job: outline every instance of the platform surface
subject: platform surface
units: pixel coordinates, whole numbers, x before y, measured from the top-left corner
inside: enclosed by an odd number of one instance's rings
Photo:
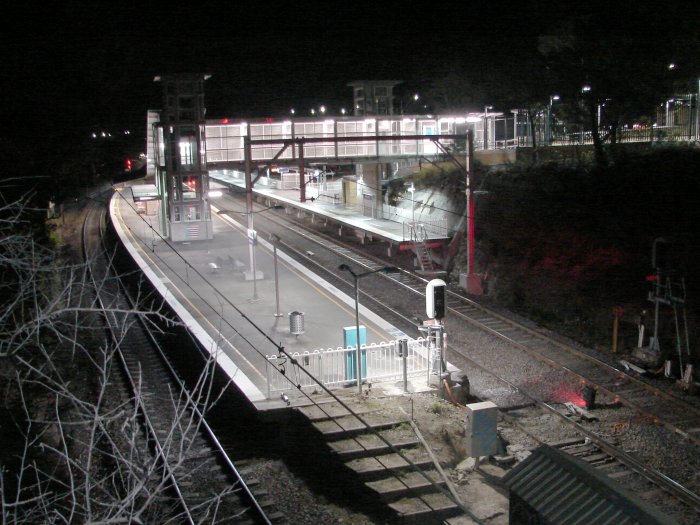
[[[277,355],[279,344],[289,353],[335,348],[343,346],[343,327],[355,325],[355,299],[336,288],[285,254],[281,249],[277,249],[278,282],[275,286],[273,248],[265,239],[258,238],[254,259],[257,278],[251,281],[249,245],[245,229],[224,214],[212,213],[213,240],[172,243],[161,236],[156,216],[137,212],[130,189],[123,185],[118,187],[110,207],[110,214],[120,237],[150,280],[205,347],[216,354],[220,364],[250,401],[263,407],[269,400],[267,394],[267,355]],[[367,326],[367,344],[378,343],[408,336],[360,304],[360,324]],[[304,331],[300,334],[292,334],[289,314],[293,312],[303,312]],[[277,290],[279,294],[279,318],[277,307]]]
[[[278,189],[275,180],[269,185],[259,182],[253,187],[253,193],[260,197],[267,197],[275,201],[320,217],[324,217],[346,227],[354,229],[376,238],[398,245],[411,242],[410,235],[410,229],[404,225],[404,220],[399,217],[395,220],[373,217],[360,211],[356,206],[332,202],[322,199],[311,200],[307,197],[306,202],[300,202],[300,191],[296,189]],[[226,188],[235,187],[245,191],[245,182],[240,176],[212,173],[210,177],[210,187]],[[445,236],[434,236],[427,232],[428,240],[446,240]]]

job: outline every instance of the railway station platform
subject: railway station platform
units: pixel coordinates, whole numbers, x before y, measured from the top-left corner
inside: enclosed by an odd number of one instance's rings
[[[411,234],[411,223],[425,221],[412,221],[405,217],[383,218],[379,210],[363,210],[362,206],[343,203],[337,194],[333,195],[324,194],[323,190],[314,192],[307,189],[307,200],[301,203],[299,188],[283,189],[280,181],[262,176],[253,188],[254,198],[269,205],[282,205],[290,211],[307,214],[314,220],[330,222],[338,226],[340,233],[343,229],[353,231],[363,244],[367,241],[386,242],[388,255],[392,255],[397,251],[414,250],[414,241]],[[220,172],[214,171],[209,173],[210,189],[225,189],[231,191],[245,191],[245,181],[242,173],[234,171]],[[426,246],[430,248],[438,248],[446,244],[450,238],[445,224],[438,227],[429,226],[424,230]],[[339,185],[342,180],[335,180]],[[319,198],[313,197],[320,193]]]
[[[255,279],[247,279],[243,269],[247,269],[250,253],[246,228],[225,215],[212,212],[213,240],[172,243],[161,235],[156,215],[138,208],[127,185],[117,186],[110,205],[110,217],[122,242],[153,285],[206,349],[212,354],[237,387],[259,411],[283,407],[279,391],[271,390],[270,373],[279,377],[278,370],[272,370],[268,358],[277,354],[280,345],[290,354],[308,355],[319,349],[337,349],[344,345],[344,328],[355,326],[355,300],[279,250],[274,251],[272,245],[260,237],[254,250]],[[360,325],[366,326],[367,345],[401,339],[414,340],[363,306],[360,301]],[[403,391],[395,379],[385,382],[372,382],[373,388],[400,395]],[[409,381],[409,390],[413,392],[430,389],[424,376]],[[351,366],[346,368],[348,382],[339,388],[358,388]]]

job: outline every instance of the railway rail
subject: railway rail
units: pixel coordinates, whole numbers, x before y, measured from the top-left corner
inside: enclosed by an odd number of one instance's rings
[[[139,307],[119,278],[110,271],[112,261],[108,254],[115,252],[105,245],[106,231],[104,207],[92,202],[83,223],[83,243],[85,260],[89,262],[90,275],[97,302],[102,310],[130,391],[129,395],[137,406],[142,426],[146,433],[150,451],[156,456],[161,469],[159,486],[169,498],[172,510],[169,516],[163,516],[164,523],[168,519],[180,523],[223,523],[261,524],[284,523],[286,519],[274,507],[264,493],[248,485],[202,414],[211,393],[206,380],[194,388],[188,388],[179,378],[160,343],[139,313]]]
[[[575,382],[590,386],[614,403],[620,403],[637,413],[639,418],[667,428],[696,446],[700,445],[700,410],[694,405],[687,402],[674,392],[632,375],[571,344],[558,340],[541,329],[528,326],[456,293],[448,291],[448,315],[509,343],[552,369],[567,375]],[[333,282],[342,281],[347,289],[352,289],[352,283],[343,279],[336,270],[337,264],[329,269],[320,259],[349,263],[363,270],[376,270],[388,264],[385,260],[359,252],[357,248],[319,232],[298,219],[289,225],[289,215],[283,221],[270,214],[266,214],[264,220],[257,220],[257,229],[269,228],[279,235],[282,230],[286,232],[280,245],[294,257],[315,268]],[[696,510],[700,510],[700,497],[669,477],[616,447],[607,440],[577,424],[549,404],[538,395],[512,383],[492,370],[486,371],[534,401],[537,405],[567,421],[581,438],[587,447],[595,447],[607,459],[600,464],[621,464]],[[428,280],[407,270],[389,274],[377,273],[371,277],[390,283],[410,296],[423,298]],[[364,303],[371,302],[395,318],[400,319],[407,325],[413,325],[415,320],[389,306],[390,302],[376,298],[377,288],[372,286],[372,294],[362,292]],[[476,367],[482,366],[453,346],[449,346],[449,350]],[[313,255],[309,255],[308,242],[314,245]],[[329,257],[322,257],[323,249],[329,253]],[[300,243],[302,248],[294,248]]]

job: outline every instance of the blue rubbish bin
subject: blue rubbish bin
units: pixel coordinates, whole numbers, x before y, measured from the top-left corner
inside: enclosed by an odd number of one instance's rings
[[[357,380],[357,375],[356,352],[347,352],[345,355],[345,380]],[[357,326],[343,327],[343,340],[345,348],[357,348]],[[361,372],[363,380],[367,378],[366,353],[366,349],[361,349]],[[359,328],[360,334],[360,346],[366,345],[366,327],[361,324]]]

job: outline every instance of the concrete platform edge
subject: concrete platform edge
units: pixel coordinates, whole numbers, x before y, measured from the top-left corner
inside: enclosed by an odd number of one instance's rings
[[[375,313],[360,304],[359,309],[362,317],[369,320],[374,324],[395,338],[401,338],[414,339],[392,325]],[[282,260],[287,264],[310,279],[318,278],[318,275],[314,273],[285,253],[282,249],[277,249],[278,258]],[[316,283],[349,306],[353,309],[355,305],[354,298],[348,295],[323,279],[319,279]],[[240,224],[226,215],[220,214],[219,217],[237,229],[245,234],[246,230],[244,226]],[[257,243],[272,252],[274,247],[267,241],[261,237],[257,237]],[[213,213],[218,213],[218,208],[211,206]]]
[[[117,204],[117,199],[122,198],[119,192],[115,192],[110,202],[110,218],[120,239],[138,265],[158,292],[207,351],[214,357],[221,368],[253,404],[268,399],[219,347],[207,332],[191,315],[188,311],[173,295],[167,287],[156,275],[147,263],[142,258],[124,231],[120,222],[115,212]]]

